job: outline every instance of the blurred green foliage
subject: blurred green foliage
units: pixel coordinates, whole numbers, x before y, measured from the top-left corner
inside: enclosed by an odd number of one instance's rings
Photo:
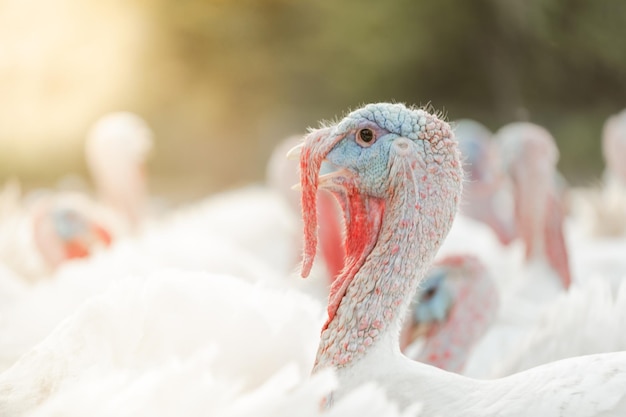
[[[556,137],[562,152],[561,167],[573,181],[584,181],[600,173],[602,164],[599,145],[601,127],[606,117],[626,106],[626,48],[622,45],[626,30],[626,2],[615,0],[597,2],[578,0],[441,0],[355,1],[308,0],[178,1],[157,0],[152,9],[168,42],[172,60],[177,62],[187,83],[179,97],[182,107],[186,97],[199,106],[204,97],[214,96],[216,105],[198,114],[206,123],[199,133],[208,137],[218,131],[221,138],[244,145],[239,152],[246,165],[234,167],[233,179],[258,179],[272,145],[288,134],[316,124],[319,118],[331,118],[364,102],[391,100],[420,104],[428,103],[447,112],[449,119],[472,117],[495,129],[513,120],[526,119],[546,126]],[[159,102],[149,111],[159,113]]]
[[[319,119],[331,119],[367,101],[400,101],[415,104],[428,104],[445,112],[449,119],[474,118],[495,130],[508,122],[523,119],[542,124],[554,134],[561,150],[561,169],[572,182],[589,183],[601,173],[600,134],[605,118],[626,106],[626,3],[622,0],[591,1],[581,0],[400,0],[387,2],[368,0],[212,0],[141,0],[155,31],[145,52],[136,86],[120,104],[145,116],[156,131],[157,145],[152,170],[164,178],[191,178],[206,191],[263,178],[265,163],[274,145],[288,135],[316,125]]]

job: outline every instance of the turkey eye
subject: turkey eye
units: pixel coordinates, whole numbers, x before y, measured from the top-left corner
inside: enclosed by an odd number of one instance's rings
[[[374,134],[372,130],[367,128],[365,128],[358,131],[357,134],[358,139],[365,143],[371,143],[374,138]]]
[[[433,288],[429,288],[424,294],[423,297],[423,301],[427,302],[428,301],[434,297],[437,291],[436,287],[431,287]]]

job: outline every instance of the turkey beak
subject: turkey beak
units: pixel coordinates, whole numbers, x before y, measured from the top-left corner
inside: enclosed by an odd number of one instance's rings
[[[416,323],[411,332],[410,337],[411,343],[412,343],[419,338],[424,337],[431,333],[431,331],[436,325],[432,323]]]
[[[401,350],[403,351],[414,343],[418,338],[428,337],[435,325],[436,324],[430,323],[421,323],[417,322],[412,319],[409,319],[402,329],[400,339]]]
[[[318,188],[332,189],[336,188],[335,179],[342,177],[343,170],[337,170],[323,175],[319,175],[318,182]],[[304,143],[300,143],[292,148],[287,152],[286,157],[289,160],[299,160],[301,154],[304,147]],[[297,183],[290,188],[295,191],[302,191],[302,187],[301,183]]]
[[[287,160],[299,160],[302,150],[304,147],[304,142],[303,142],[299,144],[290,149],[285,156]],[[302,187],[300,183],[298,183],[291,186],[291,190],[297,191],[301,191]]]
[[[302,142],[289,150],[286,155],[287,160],[298,160],[300,159],[300,155],[304,146],[304,142]]]

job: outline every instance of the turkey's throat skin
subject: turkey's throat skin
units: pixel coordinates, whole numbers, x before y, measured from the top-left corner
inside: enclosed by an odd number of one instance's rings
[[[362,265],[355,274],[341,301],[336,314],[328,323],[322,334],[313,371],[328,367],[340,370],[361,360],[383,339],[391,340],[390,353],[395,352],[399,355],[399,332],[403,317],[417,288],[447,232],[450,227],[437,227],[455,214],[453,210],[449,213],[442,209],[427,191],[436,185],[427,181],[413,182],[413,173],[404,171],[402,175],[405,181],[395,186],[385,201],[379,233],[370,233],[370,238],[377,239]],[[351,236],[350,225],[347,221],[347,237]],[[346,268],[344,274],[350,274],[350,269]]]

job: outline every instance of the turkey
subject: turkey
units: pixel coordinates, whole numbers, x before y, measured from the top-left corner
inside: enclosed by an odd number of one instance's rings
[[[554,140],[548,131],[537,125],[525,122],[517,122],[505,126],[496,133],[505,167],[513,181],[515,212],[515,218],[518,232],[525,245],[526,258],[529,262],[543,264],[553,271],[563,288],[567,289],[571,283],[571,276],[567,248],[563,231],[563,224],[565,216],[565,205],[558,181],[556,166],[559,156],[559,152]]]
[[[111,209],[111,216],[122,230],[137,230],[146,212],[147,196],[147,180],[145,172],[145,162],[153,145],[153,134],[145,121],[135,114],[128,112],[117,112],[105,115],[95,123],[88,134],[85,144],[85,154],[88,167],[95,185],[98,197],[103,204]]]
[[[68,194],[64,193],[55,195],[40,202],[35,209],[33,215],[33,233],[35,242],[38,249],[42,254],[47,264],[57,267],[66,261],[86,257],[99,247],[110,246],[112,238],[110,233],[103,225],[98,222],[97,213],[88,200],[78,194]]]
[[[473,255],[455,255],[438,260],[427,274],[415,295],[401,333],[401,348],[407,357],[450,371],[460,373],[463,369],[468,356],[475,344],[485,333],[497,315],[499,304],[499,294],[492,278],[480,260]]]
[[[484,234],[475,228],[456,238],[460,246],[472,238],[472,250],[480,252],[479,256],[488,266],[497,282],[502,302],[498,316],[485,336],[474,348],[464,371],[466,375],[484,378],[493,374],[494,368],[511,355],[555,299],[568,289],[572,281],[569,251],[565,231],[565,208],[563,191],[558,180],[556,165],[559,153],[554,140],[546,129],[531,123],[522,122],[505,125],[496,134],[503,164],[511,179],[513,187],[515,221],[519,239],[506,249],[483,243]],[[456,233],[453,226],[451,237]]]
[[[6,212],[1,220],[2,236],[0,243],[0,259],[26,281],[32,282],[48,277],[63,264],[69,261],[90,256],[111,244],[112,236],[105,214],[98,205],[81,193],[62,191],[56,192],[40,190],[34,194],[22,199],[19,192],[15,195],[12,209]]]
[[[518,340],[512,347],[502,352],[495,350],[483,355],[482,367],[489,370],[479,375],[491,378],[510,375],[549,362],[566,358],[597,353],[626,350],[626,339],[621,329],[626,321],[626,280],[617,283],[596,272],[585,281],[575,282],[568,291],[559,295],[542,313],[535,324],[527,327]],[[478,339],[491,323],[497,293],[493,294],[495,289],[475,256],[450,257],[437,261],[418,290],[416,304],[411,306],[409,320],[413,332],[425,335],[409,346],[405,346],[409,337],[409,326],[405,323],[401,335],[401,348],[407,356],[451,371],[465,373],[462,365]],[[458,297],[459,289],[465,289],[465,297]],[[486,349],[479,341],[477,348]]]
[[[508,245],[516,236],[516,231],[513,213],[512,199],[509,180],[502,168],[497,146],[493,139],[492,134],[486,127],[475,121],[463,118],[455,123],[455,133],[466,169],[466,180],[463,192],[463,200],[459,210],[461,214],[486,224],[495,232],[501,244]]]
[[[626,151],[626,110],[622,110],[621,112],[610,117],[605,123],[602,136],[602,145],[603,155],[606,163],[605,180],[609,185],[611,183],[622,186],[622,192],[626,186],[626,169],[623,163],[623,156]]]
[[[451,225],[460,202],[463,174],[458,147],[448,124],[423,110],[408,108],[401,104],[369,104],[349,114],[337,124],[312,131],[292,154],[300,154],[305,245],[301,275],[308,276],[316,254],[317,242],[316,194],[319,187],[335,193],[342,206],[346,225],[346,267],[333,283],[314,367],[314,374],[330,367],[336,371],[340,385],[326,401],[331,405],[365,382],[376,381],[403,408],[423,401],[425,415],[578,416],[618,415],[626,413],[626,352],[578,357],[548,364],[504,378],[490,381],[475,380],[410,360],[400,354],[398,338],[404,314],[419,283],[423,278]],[[325,159],[337,169],[331,173],[319,177],[320,166]]]
[[[626,229],[626,171],[623,162],[626,151],[626,109],[621,112],[609,118],[606,122],[603,130],[602,139],[603,154],[606,165],[604,176],[604,185],[600,197],[601,201],[595,207],[595,222],[593,226],[594,235],[615,236],[624,236]]]

